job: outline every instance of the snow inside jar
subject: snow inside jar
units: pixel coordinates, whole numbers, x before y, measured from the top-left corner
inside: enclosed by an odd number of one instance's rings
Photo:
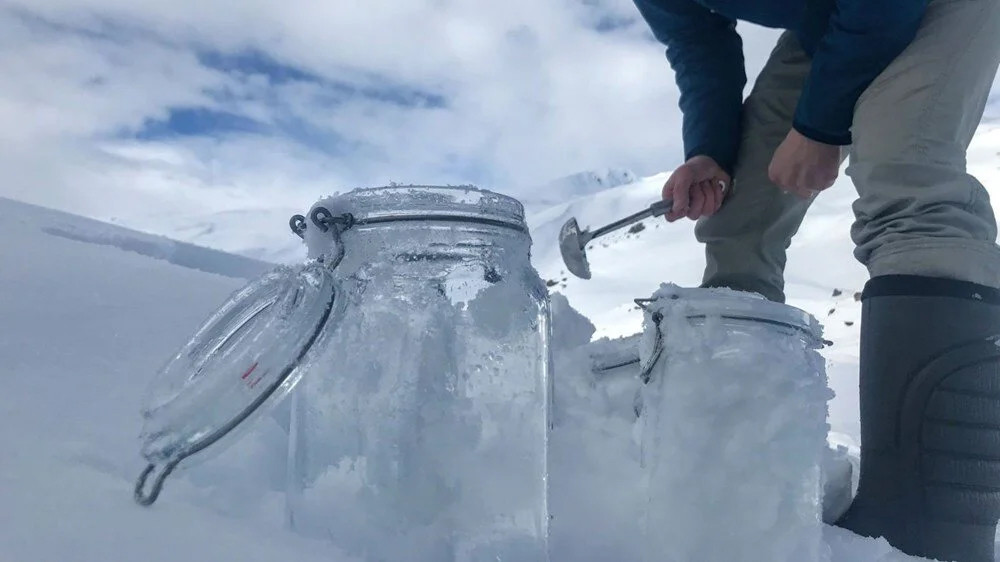
[[[159,374],[144,405],[143,454],[150,463],[136,484],[135,499],[145,506],[155,501],[168,474],[205,449],[217,450],[282,399],[291,397],[287,459],[287,514],[289,526],[301,534],[325,540],[366,561],[464,562],[491,561],[541,562],[548,559],[547,446],[550,418],[549,302],[546,289],[529,261],[531,243],[521,204],[515,199],[475,188],[393,187],[354,190],[316,203],[307,217],[292,217],[292,229],[307,241],[311,260],[300,267],[279,268],[234,294]]]
[[[640,425],[643,469],[649,498],[643,519],[645,561],[662,560],[812,562],[824,559],[822,537],[821,464],[827,437],[827,402],[833,396],[827,385],[823,359],[817,351],[823,343],[818,322],[804,311],[751,294],[721,289],[687,289],[665,284],[651,299],[642,301],[646,321],[640,353],[644,380]]]

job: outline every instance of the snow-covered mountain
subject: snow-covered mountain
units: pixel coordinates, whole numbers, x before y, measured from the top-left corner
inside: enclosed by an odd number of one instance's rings
[[[553,180],[543,185],[534,187],[528,190],[522,190],[527,194],[521,198],[528,211],[541,210],[549,206],[558,204],[568,200],[594,194],[608,189],[631,184],[640,178],[628,168],[607,168],[583,171]]]

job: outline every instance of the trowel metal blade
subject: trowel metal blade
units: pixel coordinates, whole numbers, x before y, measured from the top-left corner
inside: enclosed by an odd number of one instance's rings
[[[591,272],[584,247],[586,243],[582,238],[578,223],[575,218],[571,218],[565,223],[561,229],[559,237],[559,242],[562,258],[568,270],[575,275],[583,279],[591,279]]]

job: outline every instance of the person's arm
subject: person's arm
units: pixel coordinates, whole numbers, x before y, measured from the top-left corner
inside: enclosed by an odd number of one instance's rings
[[[665,45],[667,58],[674,71],[680,94],[680,106],[683,116],[683,136],[686,161],[698,155],[711,157],[727,174],[732,174],[740,139],[742,100],[746,79],[741,38],[735,29],[735,21],[716,14],[692,0],[635,0],[636,5],[657,39]]]
[[[805,137],[825,144],[844,145],[852,143],[850,132],[855,106],[862,93],[881,72],[899,55],[912,40],[916,33],[927,5],[927,0],[837,0],[827,30],[815,51],[810,72],[798,103],[794,120],[794,128]]]

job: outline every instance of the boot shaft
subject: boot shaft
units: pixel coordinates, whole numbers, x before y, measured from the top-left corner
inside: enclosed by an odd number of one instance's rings
[[[857,498],[840,525],[863,535],[884,536],[895,546],[911,554],[964,562],[993,561],[994,528],[1000,512],[1000,346],[1000,291],[966,282],[913,276],[885,276],[872,279],[863,293],[860,386],[862,445],[861,474]]]

